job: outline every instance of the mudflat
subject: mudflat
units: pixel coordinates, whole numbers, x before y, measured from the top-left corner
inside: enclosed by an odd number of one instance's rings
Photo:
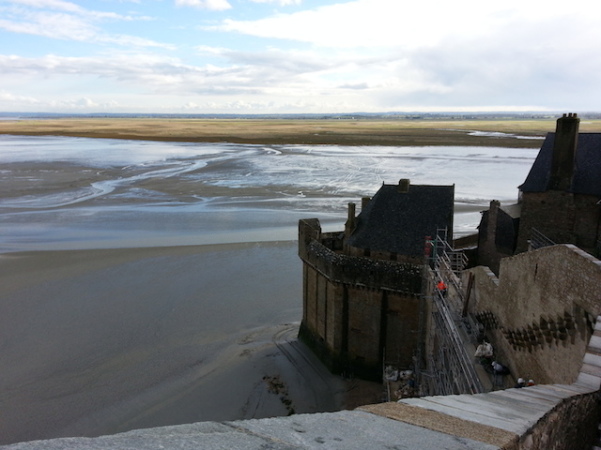
[[[303,307],[300,300],[300,267],[294,242],[267,243],[7,253],[0,256],[0,366],[0,401],[3,410],[0,425],[0,444],[65,436],[93,436],[146,427],[211,420],[237,420],[319,411],[331,411],[379,400],[377,386],[371,399],[352,400],[356,385],[327,372],[296,338]]]
[[[236,243],[197,245],[149,244],[140,230],[126,230],[127,223],[110,225],[125,236],[118,248],[93,248],[85,246],[102,236],[89,235],[82,244],[74,235],[63,235],[56,246],[46,251],[35,245],[15,246],[0,256],[0,402],[2,409],[0,424],[0,444],[68,436],[95,436],[139,428],[214,420],[235,420],[344,409],[380,400],[381,386],[343,379],[328,372],[296,337],[302,314],[302,271],[295,241],[250,242],[253,229],[245,214],[235,214],[221,220],[237,220],[228,236]],[[63,193],[124,176],[118,167],[96,168],[59,162],[38,161],[10,163],[15,177],[2,177],[1,198],[37,199],[44,204],[56,200],[59,206],[45,205],[43,209],[58,214],[71,212],[73,205],[64,205]],[[143,187],[183,200],[196,193],[199,183],[170,177],[148,177]],[[115,197],[92,204],[107,226],[109,208],[123,201],[133,207],[144,200],[137,196],[122,198],[117,191]],[[206,234],[222,232],[208,213],[193,215],[193,228]],[[28,217],[27,223],[43,233],[47,226],[45,213]],[[218,186],[202,194],[212,196],[229,195],[226,189]],[[17,215],[37,210],[35,205],[5,211]],[[250,196],[259,188],[252,186],[241,190]],[[220,170],[229,171],[228,164],[220,164]],[[128,176],[137,177],[136,167]],[[168,216],[160,226],[168,227]]]
[[[458,145],[512,147],[527,147],[536,148],[540,146],[540,140],[526,138],[543,136],[555,129],[555,120],[360,120],[234,119],[135,118],[134,118],[62,118],[56,119],[0,120],[0,134],[33,135],[46,135],[183,142],[220,142],[262,144],[386,145],[405,146]],[[580,126],[582,132],[601,132],[601,120],[583,120]],[[516,140],[515,135],[523,137]]]

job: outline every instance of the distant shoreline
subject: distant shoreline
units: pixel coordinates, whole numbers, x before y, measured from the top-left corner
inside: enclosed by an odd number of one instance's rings
[[[234,119],[135,118],[53,118],[49,119],[0,120],[0,135],[57,136],[112,139],[202,143],[224,143],[266,145],[304,144],[309,145],[384,146],[475,146],[525,148],[539,148],[543,137],[555,127],[555,120],[365,120]],[[601,120],[589,120],[581,125],[581,131],[601,131]]]

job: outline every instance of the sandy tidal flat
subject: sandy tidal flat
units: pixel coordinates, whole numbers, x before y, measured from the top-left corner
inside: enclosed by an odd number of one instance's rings
[[[348,384],[326,373],[295,338],[300,315],[300,267],[294,242],[232,245],[11,253],[0,256],[0,299],[0,402],[2,409],[0,444],[63,436],[90,436],[152,426],[210,420],[231,420],[343,408]]]
[[[46,135],[147,140],[181,142],[222,142],[273,145],[278,144],[375,145],[412,146],[453,145],[515,147],[539,147],[538,139],[555,128],[555,120],[348,120],[240,119],[128,118],[63,118],[59,119],[32,119],[12,121],[8,120],[0,121],[0,134],[33,135]],[[582,131],[601,131],[601,121],[586,121],[581,124]]]

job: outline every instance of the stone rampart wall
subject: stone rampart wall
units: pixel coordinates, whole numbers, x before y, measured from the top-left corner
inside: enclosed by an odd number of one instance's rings
[[[384,360],[406,368],[411,366],[418,341],[420,297],[422,284],[422,267],[411,264],[358,256],[350,256],[341,252],[342,242],[336,233],[322,234],[317,219],[308,219],[299,222],[299,255],[303,261],[303,318],[300,335],[332,370],[352,370],[358,375],[367,378],[379,378]]]
[[[516,450],[537,450],[542,449],[553,450],[590,449],[595,441],[595,432],[599,423],[599,414],[601,410],[597,397],[598,393],[569,397],[551,410],[542,418],[525,434],[520,437]]]
[[[515,377],[532,378],[538,383],[572,383],[578,375],[589,338],[592,332],[596,316],[601,313],[601,291],[598,287],[601,280],[601,262],[572,245],[556,245],[501,260],[500,275],[498,279],[487,267],[478,267],[470,270],[475,276],[474,288],[470,300],[469,312],[484,325],[486,336],[494,346],[497,359],[510,367]]]
[[[413,264],[345,255],[331,250],[318,241],[311,241],[306,248],[306,253],[300,257],[329,279],[336,282],[374,287],[403,292],[409,294],[421,293],[422,268]]]
[[[334,233],[322,234],[318,219],[306,219],[299,222],[299,255],[301,259],[312,266],[330,280],[342,283],[386,289],[402,292],[412,295],[421,292],[422,274],[422,266],[405,262],[371,258],[360,256],[350,256],[338,251],[342,246],[341,241],[336,239]]]

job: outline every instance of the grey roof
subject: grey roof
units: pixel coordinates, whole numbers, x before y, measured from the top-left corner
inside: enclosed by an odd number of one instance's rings
[[[424,241],[426,236],[435,237],[438,229],[448,228],[448,240],[452,239],[453,220],[454,186],[410,185],[408,193],[399,192],[398,185],[383,185],[358,216],[356,229],[348,240],[348,244],[357,248],[369,249],[373,251],[386,251],[411,256],[421,256],[424,251]]]
[[[575,170],[569,191],[575,193],[601,196],[601,133],[579,133],[575,161]],[[518,188],[523,192],[546,192],[549,187],[555,133],[548,133],[536,159],[524,183]]]

